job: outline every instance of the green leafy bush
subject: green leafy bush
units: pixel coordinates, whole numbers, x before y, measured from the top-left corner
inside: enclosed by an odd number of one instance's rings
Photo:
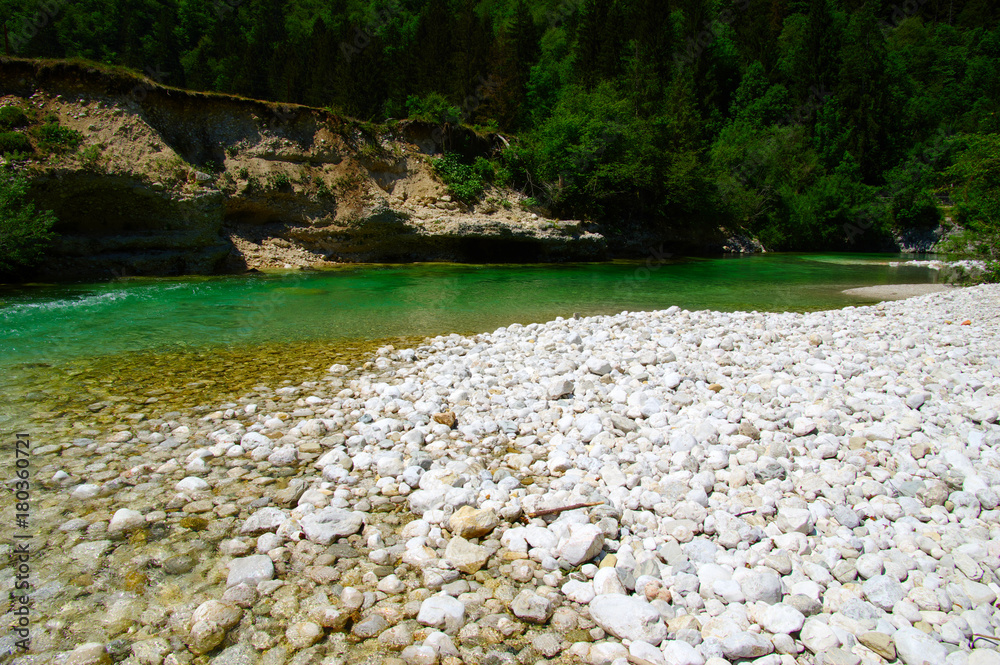
[[[280,172],[276,172],[269,174],[267,180],[268,188],[274,190],[283,190],[291,187],[291,182],[287,174]]]
[[[83,136],[79,131],[64,127],[54,122],[49,122],[31,130],[36,139],[38,148],[45,152],[52,153],[61,153],[75,151],[83,141]]]
[[[24,134],[17,132],[0,132],[0,154],[6,155],[10,153],[24,153],[31,152],[32,148],[28,139]]]
[[[436,124],[459,124],[462,119],[461,109],[456,106],[450,105],[444,96],[438,93],[432,93],[422,97],[411,95],[406,99],[407,113],[410,118]]]
[[[91,168],[96,167],[102,155],[102,148],[98,145],[91,145],[81,151],[80,159],[83,164]]]
[[[980,242],[979,253],[994,257],[1000,256],[1000,134],[964,135],[956,137],[954,141],[959,151],[952,165],[945,170],[944,175],[956,207],[956,213],[962,223],[977,234]]]
[[[437,174],[447,186],[451,195],[457,199],[466,203],[473,203],[479,199],[485,190],[486,186],[494,180],[496,174],[494,164],[485,158],[479,157],[471,164],[463,163],[459,155],[455,153],[448,153],[442,158],[433,161],[432,166]]]
[[[23,109],[15,106],[5,106],[0,108],[0,129],[7,130],[27,126],[29,123],[29,118]]]
[[[51,211],[36,210],[35,205],[27,200],[26,196],[28,184],[23,176],[13,173],[8,168],[0,168],[0,272],[8,273],[37,263],[43,256],[46,248],[54,237],[51,229],[57,219]]]

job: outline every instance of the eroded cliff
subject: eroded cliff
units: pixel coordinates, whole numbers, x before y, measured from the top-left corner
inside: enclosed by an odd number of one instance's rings
[[[512,191],[489,191],[483,202],[471,207],[452,200],[431,167],[431,159],[446,149],[487,153],[492,140],[462,128],[444,129],[418,122],[401,122],[388,129],[376,128],[313,108],[276,105],[249,99],[168,88],[130,74],[79,63],[0,59],[0,105],[18,105],[83,134],[80,148],[63,154],[29,155],[16,165],[32,175],[32,198],[58,215],[60,237],[41,273],[50,276],[205,273],[269,267],[317,266],[332,262],[442,260],[471,261],[537,261],[602,259],[608,254],[605,237],[587,224],[542,218],[521,208],[521,195]]]

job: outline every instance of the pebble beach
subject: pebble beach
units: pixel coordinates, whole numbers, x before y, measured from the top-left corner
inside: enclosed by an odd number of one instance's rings
[[[31,651],[17,649],[14,613],[3,614],[0,661],[76,665],[333,665],[341,663],[531,665],[538,662],[625,665],[822,664],[999,665],[1000,523],[1000,285],[981,285],[830,312],[782,313],[667,310],[514,325],[478,336],[439,336],[411,349],[384,347],[361,366],[333,365],[323,380],[257,387],[240,399],[197,413],[175,413],[33,450]],[[14,593],[14,565],[0,571],[3,592]],[[14,493],[7,491],[2,506],[13,515]],[[8,537],[0,547],[9,561],[15,544]]]

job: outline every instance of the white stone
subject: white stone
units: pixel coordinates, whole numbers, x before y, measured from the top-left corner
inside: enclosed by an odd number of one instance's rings
[[[245,583],[255,587],[260,582],[273,579],[274,573],[274,566],[272,561],[267,555],[259,554],[246,557],[234,559],[229,563],[229,571],[227,579],[227,587]]]
[[[441,629],[448,633],[455,633],[461,628],[465,618],[465,605],[457,599],[445,594],[438,594],[426,598],[421,604],[416,620],[423,625]]]
[[[592,559],[600,553],[604,543],[604,533],[594,524],[571,524],[569,536],[559,544],[557,551],[558,556],[574,567]]]
[[[805,622],[805,617],[800,611],[789,605],[783,603],[779,603],[770,606],[765,610],[761,618],[761,626],[770,633],[783,634],[790,634],[801,630]]]
[[[179,481],[175,485],[175,490],[179,492],[188,493],[204,492],[210,490],[210,485],[204,480],[195,476],[188,476]]]
[[[114,535],[142,528],[145,524],[145,520],[143,516],[139,511],[123,508],[116,511],[109,522],[108,529],[108,535]]]
[[[705,659],[694,646],[687,642],[682,640],[671,640],[663,643],[663,652],[665,659],[669,665],[705,665]]]
[[[259,509],[250,516],[240,528],[240,535],[256,536],[266,532],[275,532],[288,518],[287,512],[275,507],[265,507]]]
[[[919,665],[943,663],[948,655],[947,649],[928,634],[916,628],[905,627],[896,631],[893,636],[898,659],[906,665]]]
[[[831,627],[818,619],[810,619],[806,621],[800,632],[799,639],[806,648],[814,654],[818,654],[839,646],[841,642]]]
[[[365,514],[357,511],[349,511],[334,507],[328,507],[306,515],[299,521],[309,541],[328,546],[334,539],[351,535],[361,530],[365,520]]]
[[[620,639],[641,640],[657,646],[666,638],[667,630],[658,611],[655,607],[638,598],[616,594],[603,594],[595,597],[588,606],[593,620],[604,630]]]

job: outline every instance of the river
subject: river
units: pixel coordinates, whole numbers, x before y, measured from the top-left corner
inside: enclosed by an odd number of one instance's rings
[[[257,384],[319,378],[332,362],[356,362],[381,344],[420,344],[420,338],[441,334],[485,332],[507,324],[678,306],[688,309],[796,311],[837,308],[863,302],[842,293],[843,289],[880,284],[934,282],[936,273],[924,268],[888,266],[897,255],[768,254],[737,258],[673,259],[654,255],[646,261],[544,265],[475,265],[431,264],[350,266],[321,272],[295,271],[237,276],[126,279],[93,284],[23,285],[0,288],[0,428],[46,431],[46,424],[59,420],[64,428],[88,407],[96,423],[157,417],[169,412],[236,398]]]

